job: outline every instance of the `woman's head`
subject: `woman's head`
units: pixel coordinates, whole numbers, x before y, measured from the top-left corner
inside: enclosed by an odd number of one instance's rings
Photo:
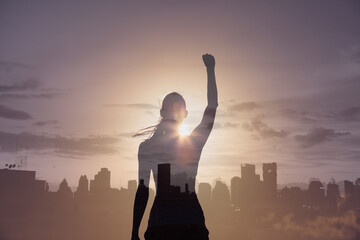
[[[163,120],[168,121],[166,120],[175,121],[180,124],[187,116],[188,113],[186,109],[186,104],[184,99],[179,93],[173,92],[165,96],[162,103],[162,107],[160,111],[160,114]]]
[[[177,125],[181,124],[184,119],[186,118],[188,113],[186,109],[186,104],[184,99],[179,93],[173,92],[165,96],[162,103],[162,107],[160,111],[161,119],[157,125],[152,126],[142,129],[132,136],[135,136],[133,137],[146,135],[150,134],[149,138],[153,136],[160,136],[164,134],[169,128],[169,126],[173,126],[170,128],[174,129],[173,124],[166,124],[169,123],[174,123]]]

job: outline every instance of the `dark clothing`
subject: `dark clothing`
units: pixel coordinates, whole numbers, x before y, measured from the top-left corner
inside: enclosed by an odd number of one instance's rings
[[[148,228],[145,234],[145,239],[148,240],[181,240],[209,240],[208,236],[209,232],[205,225],[205,220],[204,215],[195,193],[190,194],[184,193],[174,193],[163,196],[156,196],[150,215]],[[166,224],[156,225],[157,222],[168,223]]]
[[[209,232],[204,224],[175,224],[173,225],[168,225],[148,227],[145,233],[145,240],[209,240],[208,236]]]
[[[203,224],[204,226],[205,221],[204,214],[201,207],[199,202],[195,193],[190,194],[182,193],[176,193],[169,195],[161,196],[156,196],[151,210],[149,219],[148,223],[149,227],[156,226],[170,225],[183,224],[183,223],[190,224]]]

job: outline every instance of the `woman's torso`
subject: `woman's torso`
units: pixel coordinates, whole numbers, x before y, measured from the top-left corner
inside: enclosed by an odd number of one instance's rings
[[[204,217],[203,212],[197,198],[195,191],[195,181],[197,173],[198,165],[202,149],[198,147],[192,140],[190,136],[166,138],[152,138],[144,142],[143,156],[141,160],[146,162],[153,172],[154,179],[157,191],[153,206],[151,210],[149,221],[149,226],[155,226],[172,224],[191,223],[204,223]]]

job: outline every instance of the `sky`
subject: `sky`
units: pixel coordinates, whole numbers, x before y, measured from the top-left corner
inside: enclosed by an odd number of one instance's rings
[[[232,176],[240,176],[241,163],[256,164],[257,173],[261,175],[263,162],[278,162],[278,183],[307,182],[314,176],[327,183],[332,177],[339,181],[346,179],[353,181],[360,176],[360,1],[96,1],[0,1],[0,168],[28,157],[21,169],[36,170],[38,178],[55,184],[66,178],[70,185],[76,186],[80,175],[86,174],[90,180],[104,166],[112,171],[111,183],[113,187],[126,187],[128,180],[137,178],[137,150],[144,137],[134,138],[130,135],[142,128],[158,123],[161,100],[168,93],[175,91],[184,95],[189,113],[183,127],[189,131],[199,123],[206,104],[206,71],[201,58],[202,54],[212,53],[216,60],[216,76],[219,94],[219,105],[214,129],[202,153],[197,181],[213,183],[216,178],[229,183]]]

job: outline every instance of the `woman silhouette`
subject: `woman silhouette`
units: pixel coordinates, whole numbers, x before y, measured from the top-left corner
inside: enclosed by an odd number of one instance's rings
[[[215,60],[213,56],[205,53],[202,57],[207,70],[207,94],[208,104],[204,112],[201,123],[195,128],[189,136],[181,136],[178,131],[181,124],[188,114],[186,107],[185,101],[181,95],[175,92],[168,94],[163,100],[160,112],[161,118],[160,122],[151,131],[149,128],[143,129],[143,132],[137,135],[152,133],[150,137],[140,144],[138,153],[139,167],[139,184],[135,198],[133,217],[133,221],[132,240],[139,239],[138,233],[140,224],[148,201],[150,173],[152,170],[157,190],[153,206],[151,210],[147,228],[145,235],[145,240],[173,240],[180,239],[199,240],[208,239],[208,231],[205,225],[205,221],[202,209],[195,193],[195,180],[197,173],[198,165],[202,150],[213,127],[218,101],[214,69],[215,65]]]

